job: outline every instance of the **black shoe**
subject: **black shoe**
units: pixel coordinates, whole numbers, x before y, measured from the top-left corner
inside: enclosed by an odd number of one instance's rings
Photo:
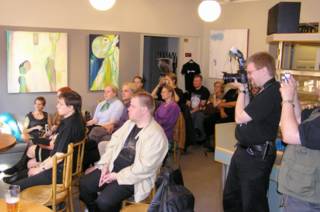
[[[8,184],[12,184],[18,180],[19,180],[19,176],[17,172],[15,173],[14,174],[14,175],[8,177],[4,177],[3,180],[4,182]]]
[[[12,175],[18,171],[18,168],[15,166],[12,167],[7,169],[2,172],[5,173],[7,175]]]
[[[22,170],[17,172],[13,175],[8,177],[4,177],[3,180],[4,182],[8,184],[12,184],[21,179],[27,178],[28,176],[28,169],[24,169],[26,170]]]

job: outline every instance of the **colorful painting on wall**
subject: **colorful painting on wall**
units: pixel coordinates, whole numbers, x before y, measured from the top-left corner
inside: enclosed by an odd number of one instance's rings
[[[108,35],[94,35],[92,33],[89,37],[89,81],[89,91],[96,91],[103,90],[106,86],[111,84],[118,87],[119,69],[119,35],[112,34]]]
[[[55,92],[59,88],[67,85],[67,76],[68,78],[67,69],[68,63],[67,58],[68,54],[67,43],[67,33],[51,32],[38,32],[16,31],[7,31],[7,53],[8,87],[8,92],[11,93],[47,92]]]

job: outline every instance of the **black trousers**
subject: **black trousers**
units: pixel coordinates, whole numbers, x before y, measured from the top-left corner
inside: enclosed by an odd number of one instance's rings
[[[99,188],[98,183],[99,185],[99,181],[101,174],[101,170],[97,169],[92,172],[80,178],[80,199],[86,204],[89,211],[92,212],[98,212],[102,211],[111,212],[116,212],[120,211],[122,201],[130,197],[134,194],[134,185],[120,185],[115,181],[109,184],[105,184],[103,187]]]
[[[87,143],[86,141],[84,152],[83,165],[83,169],[85,170],[95,163],[97,161],[100,159],[100,156],[97,143],[96,141],[92,140],[89,139]]]
[[[272,170],[273,165],[276,155],[276,153],[273,146],[269,153],[263,160],[261,156],[255,156],[249,155],[245,148],[238,147],[235,152],[232,158],[224,190],[223,197],[223,202],[224,212],[268,212],[269,210],[267,195],[267,191],[269,186],[269,177]]]
[[[48,169],[36,175],[29,177],[27,175],[27,171],[29,170],[25,170],[19,171],[19,174],[25,173],[26,177],[22,179],[17,181],[13,184],[18,185],[19,185],[21,190],[23,190],[30,187],[38,185],[48,185],[52,183],[52,169]],[[62,180],[62,171],[64,170],[58,168],[57,179],[57,183],[60,183]]]

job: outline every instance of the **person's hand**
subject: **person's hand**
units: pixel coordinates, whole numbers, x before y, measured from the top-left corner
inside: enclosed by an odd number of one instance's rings
[[[28,176],[33,176],[38,174],[43,171],[42,170],[38,165],[38,167],[30,168],[28,172]]]
[[[85,171],[85,175],[86,175],[92,172],[98,168],[94,166],[91,167],[87,168]]]
[[[57,125],[53,125],[51,128],[51,130],[50,130],[52,133],[56,131],[58,127]]]
[[[106,183],[110,183],[116,180],[117,178],[117,173],[113,172],[112,173],[108,173],[103,176],[104,177],[100,176],[103,178],[100,178],[99,187],[100,187]]]
[[[93,124],[93,120],[93,119],[86,122],[86,126],[92,126]]]
[[[228,84],[231,86],[231,87],[239,90],[246,90],[247,89],[246,84],[245,84],[238,82],[235,78],[234,82]]]
[[[110,123],[112,124],[108,124],[104,125],[103,126],[110,135],[113,131],[114,129],[114,124]]]
[[[222,99],[217,98],[215,102],[214,107],[220,108],[219,105],[221,104],[222,100]]]
[[[24,131],[21,135],[24,142],[29,143],[31,140],[31,138],[29,134],[25,132]]]
[[[225,112],[223,108],[221,109],[220,110],[220,117],[223,118],[227,118],[228,116]]]
[[[190,107],[191,107],[191,101],[187,100],[186,103],[187,106]]]
[[[52,139],[47,147],[49,150],[53,150],[55,142],[55,139]]]
[[[99,187],[103,185],[106,181],[107,176],[109,173],[108,166],[106,163],[101,170],[101,174],[99,182]]]
[[[105,179],[106,183],[110,183],[116,180],[117,180],[117,173],[113,172],[112,172],[110,173],[109,173]]]
[[[159,84],[157,85],[162,86],[166,84],[166,79],[163,77],[161,77],[159,81]]]
[[[280,93],[281,91],[282,100],[288,100],[293,101],[295,96],[297,93],[296,89],[297,85],[295,80],[292,76],[286,81],[281,82]]]

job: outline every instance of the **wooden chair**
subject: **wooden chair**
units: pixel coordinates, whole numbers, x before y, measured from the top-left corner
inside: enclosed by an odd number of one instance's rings
[[[122,202],[122,208],[126,207],[128,205],[145,204],[150,204],[156,193],[156,185],[154,185],[148,197],[144,200],[140,202],[138,202],[138,203],[134,201],[134,196],[132,196],[129,198],[123,201]],[[161,170],[161,167],[159,167],[156,173],[158,178],[159,175]]]
[[[148,197],[142,201],[140,202],[135,202],[134,200],[134,196],[131,197],[123,201],[122,202],[122,208],[124,208],[129,205],[135,205],[146,204],[150,204],[154,196],[155,196],[156,190],[155,186],[154,186],[151,191]]]
[[[180,160],[181,151],[184,149],[185,145],[186,136],[185,131],[185,122],[182,111],[179,115],[174,128],[174,138],[173,155],[173,159],[175,162],[179,162]]]
[[[52,185],[40,185],[31,187],[26,189],[21,192],[21,198],[27,201],[36,202],[46,206],[51,206],[53,211],[56,212],[57,210],[57,204],[64,203],[67,205],[64,208],[58,211],[63,211],[67,209],[67,211],[73,212],[73,205],[71,188],[72,180],[72,171],[73,149],[73,143],[69,144],[67,153],[57,156],[53,156],[52,179]],[[63,168],[62,183],[57,185],[57,169],[59,163],[63,163]]]
[[[149,205],[150,204],[139,203],[137,204],[127,206],[122,209],[121,208],[121,212],[147,212]]]
[[[72,181],[71,192],[72,196],[79,196],[79,181],[80,177],[83,173],[82,167],[83,163],[84,154],[85,144],[87,140],[87,135],[83,140],[74,144],[74,155],[76,151],[77,152],[77,156],[75,159],[74,157],[72,158],[76,160],[72,162],[74,167],[73,168],[72,177]]]
[[[82,141],[75,143],[74,144],[74,152],[77,152],[76,164],[75,170],[73,167],[72,177],[74,178],[79,177],[81,176],[83,171],[82,168],[83,160],[84,156],[84,152],[85,144],[87,140],[86,136]]]

